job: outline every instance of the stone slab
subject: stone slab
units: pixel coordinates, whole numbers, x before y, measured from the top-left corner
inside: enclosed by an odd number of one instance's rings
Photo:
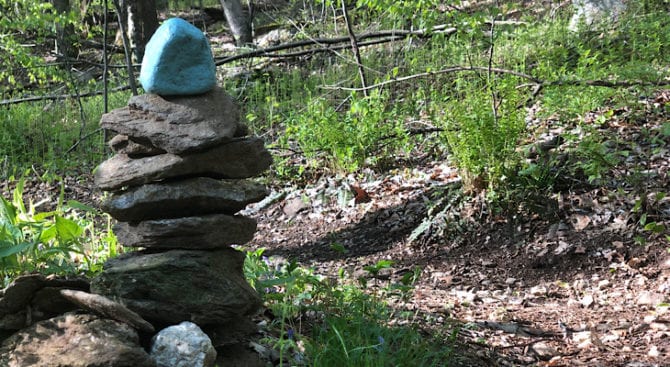
[[[120,244],[132,247],[142,247],[150,249],[209,249],[224,248],[234,244],[243,245],[252,239],[257,227],[254,219],[246,217],[221,214],[210,215],[164,219],[147,220],[136,223],[120,222],[114,226],[114,232]]]
[[[201,151],[236,137],[247,135],[249,130],[240,121],[240,112],[236,104],[228,94],[221,88],[217,87],[203,95],[193,96],[161,97],[155,94],[147,94],[131,97],[127,106],[112,111],[102,116],[100,124],[103,128],[111,130],[140,142],[147,140],[152,145],[169,153],[178,154],[189,152]]]
[[[252,177],[261,173],[269,167],[272,162],[272,157],[264,147],[262,139],[255,137],[237,138],[237,139],[206,151],[182,156],[167,153],[153,156],[134,159],[124,154],[118,154],[102,163],[95,171],[95,183],[100,189],[108,191],[115,191],[125,187],[131,187],[176,177],[186,177],[203,176],[220,179],[236,179]]]
[[[198,177],[189,179],[157,183],[134,187],[126,191],[110,195],[101,203],[101,208],[117,220],[127,222],[163,218],[171,218],[218,213],[231,215],[239,211],[249,204],[262,200],[267,194],[267,189],[261,184],[246,180],[220,180],[204,177]]]
[[[135,252],[127,253],[106,262],[102,273],[91,281],[91,291],[119,301],[154,325],[173,325],[185,321],[191,321],[201,326],[227,324],[254,314],[261,307],[261,300],[257,293],[245,280],[243,274],[244,253],[230,248],[215,251],[175,250],[155,253]]]

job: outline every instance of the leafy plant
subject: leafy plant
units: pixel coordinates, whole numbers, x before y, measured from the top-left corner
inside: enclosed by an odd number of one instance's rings
[[[17,275],[34,272],[49,274],[72,274],[99,272],[105,259],[116,255],[116,240],[111,231],[109,221],[105,230],[99,231],[96,227],[94,218],[100,215],[95,209],[75,201],[63,202],[63,192],[54,210],[45,212],[37,212],[32,202],[27,207],[23,201],[24,179],[19,179],[11,200],[0,196],[0,274],[5,284]]]
[[[266,338],[265,343],[279,350],[282,362],[295,365],[334,366],[385,366],[398,365],[439,366],[448,364],[453,352],[448,338],[438,335],[427,337],[412,327],[394,327],[387,325],[394,311],[384,302],[384,298],[392,297],[397,288],[385,287],[379,295],[367,293],[363,288],[348,280],[344,275],[338,280],[329,279],[315,275],[312,271],[298,266],[294,263],[265,257],[263,249],[248,252],[244,268],[247,279],[263,297],[267,306],[276,317],[271,330],[276,336]],[[416,269],[403,278],[400,286],[411,287],[421,269]],[[383,261],[372,266],[370,270],[391,266],[389,262]]]
[[[444,117],[445,138],[454,162],[460,169],[467,190],[489,188],[492,194],[503,187],[507,179],[516,173],[521,157],[516,148],[525,131],[523,116],[517,105],[522,99],[520,93],[514,89],[513,79],[499,81],[496,90],[482,89],[466,84],[459,88],[460,98],[446,105],[449,114]],[[497,95],[496,100],[492,100],[492,93]]]
[[[390,118],[394,115],[387,111],[387,97],[375,90],[369,97],[361,97],[355,93],[351,94],[349,109],[340,114],[325,98],[315,98],[310,101],[305,111],[292,115],[286,120],[285,145],[289,145],[292,139],[314,166],[325,166],[341,172],[351,172],[361,168],[365,164],[372,164],[380,152],[378,149],[383,138],[393,135],[398,138],[384,147],[392,152],[404,141],[397,135],[406,135],[402,120]]]

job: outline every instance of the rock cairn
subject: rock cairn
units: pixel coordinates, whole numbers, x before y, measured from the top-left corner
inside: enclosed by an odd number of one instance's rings
[[[131,97],[127,105],[102,116],[101,126],[118,134],[108,142],[115,155],[96,168],[94,183],[108,194],[101,207],[119,222],[114,229],[120,244],[141,249],[108,261],[102,273],[91,282],[91,291],[117,300],[157,327],[179,324],[184,321],[193,322],[210,334],[216,346],[236,342],[235,337],[256,330],[249,317],[259,309],[261,302],[256,291],[248,285],[243,274],[244,254],[229,246],[249,242],[257,229],[254,219],[235,214],[249,204],[259,201],[267,195],[266,187],[248,179],[265,171],[271,163],[271,157],[260,138],[249,135],[234,101],[216,85],[211,52],[202,32],[183,20],[175,18],[166,21],[148,43],[140,79],[144,87],[152,93]],[[213,85],[204,93],[200,94],[203,85]],[[189,46],[185,55],[184,44]],[[180,86],[181,94],[174,86]]]

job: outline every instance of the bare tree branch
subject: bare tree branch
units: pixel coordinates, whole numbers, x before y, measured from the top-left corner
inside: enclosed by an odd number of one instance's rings
[[[232,62],[237,60],[255,57],[273,57],[284,56],[280,54],[273,54],[274,52],[303,47],[317,45],[331,45],[349,42],[350,38],[345,36],[333,38],[317,38],[293,42],[256,50],[240,54],[216,59],[217,66]],[[422,38],[430,37],[434,34],[443,34],[450,35],[456,32],[456,28],[440,25],[427,30],[405,31],[407,30],[390,30],[375,32],[371,32],[362,34],[357,37],[358,41],[369,39],[382,38],[391,37],[386,42],[403,39],[414,36]],[[359,46],[365,45],[359,42]]]
[[[76,95],[66,94],[62,94],[58,95],[53,95],[35,96],[15,99],[3,100],[0,101],[0,106],[30,102],[48,100],[61,100],[73,98],[77,97]],[[99,91],[94,91],[80,94],[79,97],[90,97],[104,94],[105,93],[104,89]],[[126,86],[122,86],[112,89],[113,92],[127,90],[131,88],[127,84]]]
[[[497,68],[477,66],[455,66],[449,68],[410,75],[408,76],[394,78],[372,85],[367,86],[366,89],[373,89],[382,87],[387,85],[419,78],[425,78],[437,75],[460,72],[482,71],[491,72],[497,74],[507,74],[530,80],[530,83],[519,85],[519,88],[533,86],[535,94],[539,93],[540,89],[551,86],[586,86],[616,88],[622,88],[636,86],[665,86],[670,85],[670,79],[666,79],[655,81],[618,81],[596,80],[570,80],[544,81],[536,78],[531,75],[512,70]],[[357,91],[363,91],[364,88],[344,87],[329,85],[321,86],[322,89],[334,90]]]
[[[350,41],[353,54],[358,67],[359,75],[363,91],[364,96],[367,97],[368,96],[367,89],[366,90],[367,84],[365,74],[356,37],[354,33],[352,25],[347,10],[345,1],[341,0],[342,8],[345,21]]]
[[[498,68],[480,67],[474,66],[470,67],[464,66],[456,66],[449,68],[406,76],[404,77],[394,78],[366,87],[368,89],[373,89],[385,86],[391,84],[410,80],[420,78],[424,78],[442,74],[470,71],[489,71],[498,74],[509,74],[530,80],[535,84],[542,84],[542,81],[537,79],[533,76],[512,70]],[[322,86],[323,89],[329,89],[353,91],[362,91],[364,88],[352,88],[333,86]]]

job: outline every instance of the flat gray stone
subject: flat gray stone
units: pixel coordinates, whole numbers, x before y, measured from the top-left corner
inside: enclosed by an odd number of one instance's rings
[[[2,292],[0,299],[0,317],[30,308],[37,308],[42,309],[43,304],[38,305],[33,302],[37,301],[42,301],[41,297],[37,297],[39,291],[45,288],[70,288],[74,289],[87,290],[89,286],[87,279],[81,278],[47,278],[41,274],[30,274],[21,276],[13,280]],[[46,312],[52,311],[47,308]]]
[[[182,156],[175,155],[170,153],[134,159],[124,154],[118,154],[102,163],[95,171],[95,183],[101,190],[114,191],[126,186],[131,187],[174,177],[183,177],[204,176],[221,179],[235,179],[252,177],[261,173],[269,167],[272,162],[272,157],[265,148],[261,139],[256,137],[238,138],[237,139],[206,151]]]
[[[256,230],[256,221],[252,218],[219,214],[212,215],[150,220],[142,221],[137,223],[121,222],[114,226],[114,232],[120,244],[132,247],[143,247],[153,249],[213,249],[227,247],[232,244],[244,244],[251,240]]]
[[[257,312],[262,304],[257,292],[245,281],[242,270],[245,254],[230,247],[213,251],[177,250],[155,253],[131,252],[107,261],[101,274],[91,281],[91,291],[117,300],[155,325],[173,325],[185,321],[190,321],[201,326],[227,324],[247,317]]]
[[[184,217],[215,213],[228,214],[233,214],[239,211],[249,204],[262,200],[267,194],[266,188],[261,184],[246,180],[220,180],[204,177],[198,177],[183,180],[157,183],[134,187],[126,191],[110,195],[101,203],[101,208],[117,220],[126,222],[152,219]]]
[[[216,69],[208,40],[200,30],[183,19],[177,18],[172,18],[167,20],[159,27],[146,45],[140,73],[139,80],[146,92],[164,95],[191,95],[205,93],[214,87],[216,83]]]
[[[248,130],[244,124],[240,123],[240,111],[233,99],[222,89],[217,87],[205,94],[194,96],[162,97],[155,94],[146,94],[131,97],[127,106],[112,111],[102,116],[100,124],[103,128],[128,136],[136,141],[148,141],[152,145],[169,153],[178,154],[189,152],[201,151],[229,140],[234,137],[240,137],[248,134]]]

